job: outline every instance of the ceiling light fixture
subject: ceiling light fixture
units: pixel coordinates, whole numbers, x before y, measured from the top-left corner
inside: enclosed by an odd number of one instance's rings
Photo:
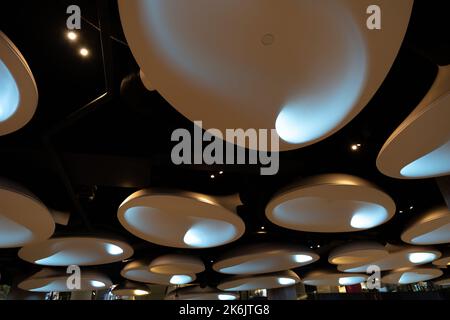
[[[192,281],[192,277],[187,275],[173,275],[170,280],[170,283],[176,285],[181,285],[186,284]]]
[[[219,300],[227,301],[231,300],[235,300],[236,298],[236,296],[229,294],[219,294],[218,296]]]
[[[420,264],[431,262],[436,259],[436,254],[428,252],[416,252],[414,253],[410,253],[408,257],[411,263]]]
[[[90,282],[93,287],[98,288],[103,288],[107,285],[106,284],[100,281],[95,280],[91,280]]]
[[[114,244],[106,244],[106,250],[109,254],[114,255],[120,255],[124,252],[122,248]]]
[[[287,286],[295,284],[297,282],[294,279],[281,277],[282,278],[278,278],[278,282],[280,285]]]
[[[81,56],[85,57],[89,56],[89,50],[85,48],[81,48],[79,52]]]
[[[351,149],[352,151],[356,151],[360,149],[361,145],[362,144],[353,144],[352,146],[351,144]]]
[[[29,67],[21,53],[14,45],[8,37],[0,31],[0,136],[5,135],[18,130],[24,126],[30,121],[34,114],[38,103],[38,93],[36,83]]]
[[[313,260],[313,257],[312,257],[308,255],[301,254],[297,254],[295,255],[294,256],[294,260],[298,263],[303,263],[308,262]]]
[[[74,41],[77,40],[78,36],[78,34],[77,33],[73,31],[69,31],[68,33],[67,31],[67,37],[70,41]]]
[[[138,296],[142,296],[150,294],[148,293],[150,292],[143,290],[137,289],[133,291],[134,295]]]

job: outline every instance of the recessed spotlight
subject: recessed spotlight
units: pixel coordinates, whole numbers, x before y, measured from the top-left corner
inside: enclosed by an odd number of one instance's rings
[[[356,151],[360,149],[361,145],[362,144],[353,144],[352,146],[351,144],[351,149],[352,151]]]
[[[213,174],[209,177],[212,179],[216,178],[215,177],[215,175]]]
[[[403,210],[400,210],[399,213],[402,214],[403,212]]]
[[[67,31],[67,37],[70,41],[74,41],[77,40],[78,36],[78,34],[77,33],[73,31],[69,31],[68,33]]]
[[[225,172],[222,171],[220,171],[219,174],[221,175]]]
[[[264,230],[266,228],[263,226],[262,225],[261,230]]]
[[[414,210],[412,209],[415,207],[411,206],[409,208],[410,210]]]
[[[79,52],[81,56],[85,57],[89,56],[89,50],[85,48],[81,48]]]
[[[320,248],[322,246],[318,245],[317,244],[317,248]]]

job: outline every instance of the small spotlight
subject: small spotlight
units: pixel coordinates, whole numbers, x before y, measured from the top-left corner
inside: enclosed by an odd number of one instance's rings
[[[89,50],[85,48],[81,48],[79,52],[81,56],[86,57],[89,55]]]
[[[266,228],[263,226],[262,225],[261,230],[264,230]]]
[[[68,33],[67,31],[67,37],[70,41],[74,41],[77,40],[78,36],[78,34],[77,33],[73,31],[69,31]]]
[[[209,177],[212,179],[216,178],[215,177],[215,175],[213,174]]]
[[[320,248],[320,245],[317,245],[317,248]]]
[[[402,214],[403,212],[403,210],[400,210],[399,213]]]
[[[412,209],[415,207],[411,206],[409,208],[410,210],[414,210]]]
[[[222,171],[220,171],[219,174],[221,175],[225,172]]]
[[[351,144],[351,149],[352,151],[356,151],[360,149],[361,145],[362,144],[353,144],[352,146]]]

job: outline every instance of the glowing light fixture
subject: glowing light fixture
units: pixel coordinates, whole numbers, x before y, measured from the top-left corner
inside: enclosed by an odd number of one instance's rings
[[[120,255],[125,251],[122,248],[114,244],[106,244],[106,249],[109,254],[114,255]]]
[[[360,283],[364,281],[365,279],[366,278],[358,277],[340,277],[339,280],[339,284],[344,286],[348,286]]]
[[[381,206],[372,204],[374,205],[368,205],[366,209],[360,210],[353,215],[350,224],[353,228],[360,229],[367,229],[372,228],[381,224],[388,218],[388,214],[385,208]]]
[[[336,1],[284,1],[278,8],[279,15],[287,18],[268,25],[266,21],[273,21],[273,10],[262,1],[256,0],[246,1],[245,11],[240,8],[238,2],[223,0],[212,3],[199,0],[181,2],[175,8],[170,0],[119,0],[118,5],[123,29],[133,54],[143,73],[151,77],[151,83],[176,109],[190,120],[201,119],[210,128],[216,128],[223,132],[228,128],[258,129],[275,128],[282,139],[280,146],[281,151],[295,149],[324,139],[340,129],[352,120],[367,104],[381,85],[396,58],[408,25],[413,1],[383,1],[383,10],[389,13],[384,16],[382,30],[372,33],[357,19],[361,11],[360,0]],[[333,48],[332,59],[325,48]],[[210,109],[205,113],[203,105],[208,105]],[[248,28],[248,21],[252,21],[253,28]],[[318,30],[313,35],[309,30]]]
[[[227,301],[232,300],[236,300],[236,296],[229,294],[219,294],[218,296],[219,300]]]
[[[431,88],[416,108],[392,134],[386,142],[378,155],[376,163],[379,170],[384,174],[391,177],[405,179],[415,179],[445,176],[450,174],[450,127],[447,122],[450,117],[450,66],[440,66],[437,76]]]
[[[308,255],[300,254],[296,254],[298,255],[294,255],[294,260],[299,263],[304,263],[309,262],[313,260],[313,257]]]
[[[326,174],[312,177],[299,181],[287,187],[274,196],[267,206],[265,211],[268,219],[279,226],[295,230],[309,232],[349,232],[372,228],[382,224],[389,220],[395,213],[395,203],[389,196],[368,181],[352,176],[341,174]]]
[[[135,290],[134,291],[134,295],[138,296],[142,296],[150,294],[148,293],[150,292],[143,290],[137,289]]]
[[[28,123],[34,115],[38,102],[38,93],[35,81],[30,69],[25,59],[20,52],[6,35],[0,31],[0,136],[5,135],[20,129]]]
[[[124,242],[117,240],[89,237],[61,237],[50,239],[26,246],[20,249],[18,255],[23,260],[41,265],[52,266],[61,266],[78,265],[82,266],[99,265],[121,261],[130,257],[133,255],[133,250],[129,245]]]
[[[93,280],[90,282],[93,287],[98,288],[103,288],[107,285],[106,284],[100,281],[94,280]]]
[[[81,56],[85,57],[89,56],[90,53],[88,49],[84,48],[81,48],[79,52]]]
[[[73,31],[69,31],[68,33],[67,31],[67,37],[70,41],[74,41],[78,39],[78,35],[77,33]]]
[[[437,258],[437,257],[434,253],[428,252],[415,252],[409,254],[409,260],[411,263],[418,264],[422,264],[426,263],[431,262]]]
[[[153,189],[139,191],[132,195],[121,204],[118,211],[118,219],[125,228],[133,234],[147,241],[161,245],[180,248],[207,248],[219,246],[233,241],[241,237],[245,230],[244,222],[236,213],[236,207],[241,203],[236,195],[225,197],[214,197],[196,193],[173,190],[161,190]]]
[[[187,275],[173,275],[170,280],[170,283],[176,285],[181,285],[186,284],[192,281],[193,281],[192,277]]]
[[[297,282],[293,279],[289,278],[278,278],[278,282],[280,285],[287,286],[295,284]]]

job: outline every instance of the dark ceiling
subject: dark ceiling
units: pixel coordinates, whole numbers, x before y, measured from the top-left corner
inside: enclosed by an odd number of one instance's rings
[[[382,175],[375,167],[376,156],[387,138],[415,107],[430,87],[437,72],[437,65],[450,64],[450,31],[446,1],[416,0],[406,39],[386,80],[366,108],[344,128],[329,138],[311,146],[281,154],[279,175],[273,176],[259,176],[259,167],[248,165],[214,167],[197,165],[177,167],[170,163],[170,133],[180,127],[191,129],[192,124],[156,93],[145,91],[136,79],[137,65],[127,45],[121,28],[116,1],[68,0],[15,0],[2,3],[0,14],[0,28],[19,48],[28,62],[36,79],[40,96],[38,110],[33,120],[22,130],[0,138],[0,176],[19,182],[32,191],[50,208],[72,212],[69,226],[57,226],[56,235],[83,234],[115,234],[127,240],[135,249],[134,258],[150,258],[166,252],[187,252],[201,256],[207,265],[230,248],[244,244],[269,240],[312,245],[322,259],[313,265],[296,270],[301,275],[308,269],[326,265],[329,250],[343,242],[358,239],[368,239],[400,244],[400,233],[409,221],[428,208],[445,203],[435,179],[415,180],[396,180]],[[247,226],[245,235],[233,244],[209,250],[182,250],[157,246],[134,237],[121,227],[116,217],[118,205],[132,192],[146,187],[170,187],[212,194],[228,194],[238,192],[243,203],[238,211]],[[321,234],[290,231],[269,223],[264,214],[264,207],[274,193],[289,183],[307,176],[331,172],[349,173],[372,181],[392,196],[397,205],[397,213],[393,219],[380,227],[355,233]],[[81,6],[83,18],[80,42],[91,50],[89,58],[80,57],[76,46],[65,39],[66,8],[73,3]],[[17,250],[1,249],[0,254],[0,271],[6,283],[30,274],[40,269],[17,258]],[[107,271],[114,281],[120,281],[119,272],[125,263],[118,263],[96,268]],[[223,277],[209,269],[198,277],[200,282],[214,284]],[[362,148],[356,152],[350,150],[352,143],[362,143]],[[210,174],[223,170],[224,174],[211,179]],[[264,225],[267,234],[256,233]],[[447,251],[448,244],[436,247]]]

